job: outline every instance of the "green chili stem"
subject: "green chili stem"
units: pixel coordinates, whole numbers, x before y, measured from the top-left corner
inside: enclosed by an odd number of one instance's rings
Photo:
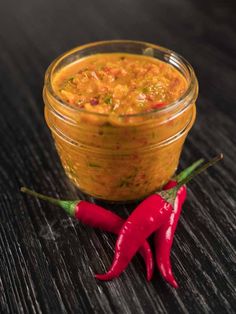
[[[74,216],[75,212],[75,209],[76,205],[81,201],[79,200],[74,201],[66,200],[62,200],[53,198],[39,193],[29,189],[25,187],[21,187],[20,191],[24,193],[28,194],[35,197],[46,201],[52,204],[62,207],[66,212],[72,216]]]
[[[175,175],[173,179],[178,182],[182,181],[182,180],[188,176],[199,166],[204,162],[204,159],[200,159],[198,160],[188,167],[186,168],[178,174],[176,176]]]
[[[178,189],[183,185],[187,183],[195,177],[204,171],[211,166],[212,166],[219,161],[223,159],[223,154],[221,153],[199,168],[186,177],[185,177],[180,181],[178,183],[176,187],[174,188]]]
[[[168,202],[173,206],[176,198],[177,193],[180,187],[187,183],[195,177],[201,173],[209,167],[214,165],[217,162],[222,159],[223,159],[223,155],[222,153],[220,154],[206,163],[198,169],[192,172],[190,170],[190,173],[187,177],[184,173],[182,180],[178,182],[178,184],[174,187],[170,189],[166,190],[164,190],[158,193],[161,196]],[[200,160],[198,162],[200,165]]]

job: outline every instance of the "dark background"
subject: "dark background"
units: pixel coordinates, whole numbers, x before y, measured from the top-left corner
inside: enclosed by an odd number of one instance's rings
[[[89,1],[10,0],[0,2],[0,206],[0,313],[203,313],[232,313],[236,311],[235,284],[235,248],[236,168],[235,163],[236,119],[236,30],[234,2],[227,2],[184,0],[145,0]],[[42,89],[44,72],[51,61],[66,50],[85,43],[105,39],[135,39],[149,41],[169,48],[185,56],[193,66],[199,79],[200,92],[197,104],[198,116],[197,121],[186,142],[180,166],[184,167],[200,157],[208,158],[221,151],[225,154],[224,161],[196,179],[189,187],[188,197],[177,231],[172,253],[173,267],[181,288],[175,291],[163,281],[157,271],[151,283],[146,283],[141,257],[135,257],[128,269],[119,279],[106,283],[96,282],[92,273],[106,271],[112,259],[115,237],[92,229],[70,219],[60,210],[19,193],[19,187],[25,185],[42,192],[61,197],[74,198],[80,194],[65,177],[43,117]],[[112,209],[125,216],[132,206],[114,205]]]

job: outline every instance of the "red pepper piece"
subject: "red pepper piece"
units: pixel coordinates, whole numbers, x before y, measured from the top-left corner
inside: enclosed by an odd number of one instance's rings
[[[157,230],[155,234],[154,243],[156,255],[156,263],[159,270],[163,278],[168,282],[175,288],[178,288],[178,285],[173,275],[171,266],[170,255],[173,241],[175,232],[181,212],[183,204],[186,198],[186,190],[187,192],[186,186],[183,186],[178,190],[176,198],[174,202],[173,210],[170,216],[166,222]],[[169,189],[177,185],[177,181],[170,181],[163,189]]]
[[[111,232],[117,235],[123,225],[125,220],[116,214],[97,205],[86,201],[81,200],[73,201],[66,201],[52,198],[38,193],[30,190],[24,187],[20,189],[23,192],[47,201],[61,207],[70,215],[74,217],[85,224],[95,228],[99,228],[107,232]],[[147,273],[147,280],[150,281],[152,277],[153,273],[154,265],[152,253],[149,243],[144,240],[139,249],[140,253],[145,261]]]
[[[137,251],[144,241],[146,239],[170,216],[172,209],[171,204],[167,203],[164,198],[157,194],[154,194],[146,198],[142,203],[141,202],[131,214],[123,225],[121,229],[116,243],[114,260],[112,265],[109,270],[106,274],[102,274],[96,275],[96,278],[102,280],[110,280],[114,278],[119,276],[124,270],[127,266]]]
[[[159,109],[167,105],[165,102],[158,102],[160,103],[155,103],[150,107],[153,109]]]
[[[99,104],[99,100],[97,98],[93,98],[90,100],[90,104],[93,106],[95,106]]]

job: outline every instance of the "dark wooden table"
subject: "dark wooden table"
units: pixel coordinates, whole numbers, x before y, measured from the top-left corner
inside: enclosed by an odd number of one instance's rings
[[[0,313],[193,313],[232,313],[236,311],[235,284],[235,256],[236,140],[236,61],[236,29],[234,4],[229,2],[173,0],[163,1],[139,0],[118,1],[58,0],[49,1],[43,0],[9,0],[0,3],[0,97],[1,101],[0,132]],[[19,187],[24,185],[52,195],[73,198],[80,194],[65,177],[43,116],[42,86],[45,69],[56,56],[75,46],[92,41],[117,38],[145,40],[168,47],[185,56],[195,68],[200,84],[197,121],[186,143],[181,159],[181,168],[200,157],[208,158],[222,151],[225,156],[224,161],[200,176],[189,187],[189,194],[177,231],[172,253],[173,267],[181,288],[175,291],[163,281],[157,271],[150,283],[145,282],[144,266],[140,257],[136,257],[126,271],[119,279],[106,283],[97,282],[92,273],[105,271],[112,260],[115,237],[87,227],[69,218],[61,211],[44,203],[20,194]],[[125,216],[132,207],[117,205],[112,208]]]

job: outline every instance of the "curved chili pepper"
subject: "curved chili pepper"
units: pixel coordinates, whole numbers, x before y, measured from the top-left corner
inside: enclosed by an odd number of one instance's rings
[[[174,204],[178,190],[197,175],[223,158],[223,154],[220,154],[201,167],[182,179],[174,188],[151,195],[141,202],[131,214],[123,225],[120,231],[116,242],[114,259],[109,271],[104,274],[99,274],[95,275],[96,278],[102,280],[110,280],[118,276],[123,272],[142,243],[146,239],[166,221],[171,214],[172,210],[172,204]]]
[[[166,222],[156,231],[154,239],[154,243],[156,256],[156,263],[159,270],[163,278],[168,282],[175,288],[177,288],[178,284],[173,276],[170,258],[170,255],[173,241],[175,232],[181,212],[183,204],[186,198],[186,192],[187,190],[185,185],[178,190],[176,198],[174,202],[173,210],[170,216]],[[170,181],[163,189],[169,189],[177,185],[177,181]]]
[[[28,189],[22,186],[21,191],[23,192],[47,201],[63,208],[69,215],[74,217],[85,224],[95,228],[99,228],[107,232],[111,232],[117,235],[123,225],[125,220],[116,214],[97,205],[83,200],[71,201],[66,201],[52,198],[38,193]],[[152,277],[153,273],[154,265],[152,252],[149,244],[145,238],[139,249],[140,253],[145,261],[147,274],[147,280],[150,281]]]
[[[187,189],[185,185],[178,190],[174,203],[173,210],[168,220],[156,231],[154,239],[154,244],[156,256],[156,263],[159,270],[163,278],[168,282],[175,288],[178,288],[178,284],[174,277],[171,264],[170,257],[175,231],[177,226],[182,209],[182,207],[187,195]],[[176,176],[175,176],[174,180],[169,181],[163,188],[163,190],[167,190],[176,187],[177,183],[189,176],[196,168],[204,162],[203,158],[195,162]]]
[[[146,239],[170,216],[172,209],[172,205],[167,202],[164,198],[157,194],[153,194],[140,203],[127,219],[120,230],[115,249],[115,254],[112,265],[109,271],[105,274],[98,274],[94,276],[100,280],[110,280],[114,278],[119,276],[124,270],[127,266],[137,251],[144,241]]]

